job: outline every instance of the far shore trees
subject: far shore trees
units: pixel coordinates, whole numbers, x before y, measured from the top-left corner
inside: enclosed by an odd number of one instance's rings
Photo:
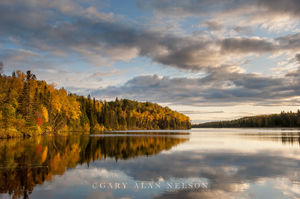
[[[228,121],[224,121],[210,122],[201,124],[193,125],[191,126],[196,128],[198,127],[203,128],[207,127],[224,128],[236,128],[257,127],[261,128],[268,127],[300,127],[300,111],[299,109],[296,113],[292,112],[285,112],[283,111],[279,114],[261,115],[248,117],[244,117],[239,119]]]

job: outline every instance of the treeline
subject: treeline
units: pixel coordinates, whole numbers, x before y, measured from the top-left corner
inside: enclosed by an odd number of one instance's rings
[[[148,102],[144,103],[129,100],[125,99],[109,102],[93,99],[89,95],[88,97],[78,96],[74,94],[68,94],[65,88],[57,89],[52,85],[47,84],[45,81],[37,80],[35,75],[29,71],[25,74],[20,71],[16,71],[10,76],[0,74],[0,137],[30,136],[43,133],[70,131],[77,131],[94,132],[106,130],[146,129],[185,129],[190,128],[190,121],[188,117],[180,113],[173,111],[167,107],[162,107],[156,104]]]
[[[296,113],[290,112],[284,112],[284,111],[279,114],[263,115],[254,116],[248,117],[244,117],[239,119],[228,121],[221,121],[204,123],[202,124],[192,125],[193,128],[207,128],[211,127],[216,128],[233,128],[254,127],[300,127],[300,111],[299,109]]]

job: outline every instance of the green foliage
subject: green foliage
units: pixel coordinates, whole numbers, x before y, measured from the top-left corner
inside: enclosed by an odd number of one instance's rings
[[[78,96],[74,94],[68,94],[64,88],[56,89],[54,85],[50,85],[43,81],[37,80],[35,76],[29,70],[25,75],[22,71],[17,71],[10,76],[0,75],[0,138],[20,136],[31,136],[44,133],[68,131],[84,131],[97,132],[105,130],[149,129],[185,129],[190,128],[190,121],[188,117],[172,110],[167,107],[162,107],[156,104],[148,102],[144,103],[123,99],[117,99],[111,102],[101,101],[89,97]]]
[[[263,115],[248,117],[241,118],[236,120],[226,121],[210,122],[191,126],[197,128],[215,127],[216,128],[234,128],[255,127],[300,127],[300,111],[299,109],[296,113],[290,112],[284,112],[284,111],[279,114]]]
[[[81,126],[88,125],[90,128],[91,132],[96,132],[100,130],[115,130],[138,129],[185,129],[190,128],[190,122],[188,117],[184,115],[177,112],[173,111],[167,107],[162,107],[156,104],[148,102],[144,103],[139,102],[125,99],[117,100],[109,102],[104,101],[104,102],[93,99],[80,96],[75,96],[80,104],[81,114],[80,118],[80,122]]]

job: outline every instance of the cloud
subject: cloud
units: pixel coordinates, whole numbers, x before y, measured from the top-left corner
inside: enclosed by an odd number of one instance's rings
[[[298,44],[292,43],[286,44],[291,40],[295,40],[296,36],[282,37],[277,39],[284,47],[277,46],[276,41],[268,40],[261,38],[234,38],[214,39],[203,36],[197,36],[179,35],[157,31],[153,31],[137,24],[130,24],[123,20],[116,18],[110,20],[102,16],[96,8],[90,6],[86,8],[82,6],[76,1],[53,1],[44,0],[39,3],[32,0],[23,4],[17,0],[0,2],[0,15],[1,19],[0,26],[0,34],[16,38],[26,50],[37,51],[42,52],[54,57],[64,55],[78,55],[78,59],[80,59],[95,66],[110,66],[116,61],[129,61],[138,56],[146,56],[158,63],[171,67],[190,70],[204,70],[210,67],[220,67],[225,64],[232,64],[232,58],[225,53],[236,53],[235,62],[240,62],[243,57],[239,57],[240,54],[273,52],[278,49],[291,49]],[[217,30],[222,28],[222,23],[215,21],[206,21],[205,24],[212,30]],[[96,21],[90,17],[91,13],[98,17]],[[20,3],[21,7],[13,5]],[[72,16],[72,20],[68,19]]]
[[[229,0],[222,1],[220,0],[212,0],[208,2],[204,0],[196,0],[198,1],[190,0],[183,1],[177,0],[167,0],[163,1],[157,0],[149,1],[143,0],[139,0],[138,2],[138,6],[143,9],[154,9],[154,12],[161,15],[167,15],[175,17],[183,17],[181,16],[187,17],[197,15],[204,15],[214,10],[217,10],[225,4],[231,1]]]
[[[224,23],[224,28],[232,29],[232,25],[247,26],[253,26],[253,28],[258,28],[273,32],[281,32],[294,31],[299,21],[297,18],[299,17],[299,2],[295,0],[277,0],[273,1],[263,0],[239,0],[235,1],[231,0],[213,0],[209,1],[201,0],[188,0],[184,1],[176,0],[163,0],[165,1],[155,0],[150,1],[142,0],[138,0],[138,4],[141,9],[151,10],[156,15],[168,18],[168,17],[180,19],[196,18],[200,19],[205,18],[215,19],[213,20]]]
[[[296,59],[299,63],[300,61],[300,54],[296,54]]]
[[[223,28],[223,24],[219,22],[215,21],[207,21],[203,23],[212,31],[217,31],[222,29]]]
[[[299,17],[300,16],[299,12],[300,8],[300,2],[296,0],[277,0],[273,1],[263,0],[258,0],[254,3],[257,7],[261,6],[265,8],[269,12],[284,13],[292,15]]]
[[[146,56],[150,58],[154,61],[162,64],[185,69],[200,69],[204,67],[219,65],[222,59],[224,60],[208,41],[201,39],[196,39],[171,35],[166,35],[160,32],[153,32],[149,30],[142,29],[138,29],[130,25],[119,22],[113,22],[104,20],[96,21],[81,17],[69,22],[62,17],[56,16],[53,18],[58,18],[55,27],[46,20],[50,20],[42,13],[33,11],[29,8],[20,11],[15,7],[8,8],[0,4],[0,17],[3,19],[0,23],[0,33],[15,37],[22,41],[24,48],[38,49],[42,52],[47,53],[55,57],[58,48],[60,50],[60,54],[64,52],[67,54],[78,54],[78,57],[95,66],[112,65],[114,61],[128,61],[138,56]],[[16,14],[12,16],[7,10],[12,10]],[[49,17],[55,14],[49,11]]]
[[[126,72],[125,70],[117,70],[116,69],[106,72],[96,72],[91,75],[90,74],[90,78],[96,79],[98,80],[102,80],[102,78],[106,77],[117,76],[115,75],[120,75]]]
[[[263,53],[275,51],[276,47],[274,43],[273,42],[269,42],[263,39],[253,38],[227,38],[221,41],[221,47],[222,51],[227,52],[246,53],[252,53],[254,52]]]
[[[23,49],[33,52],[40,52],[54,59],[63,56],[76,56],[79,60],[90,64],[93,66],[109,66],[113,65],[115,61],[128,61],[140,56],[145,56],[155,62],[166,66],[189,70],[200,70],[204,71],[208,68],[222,67],[225,65],[236,64],[242,62],[244,57],[250,53],[264,53],[273,52],[281,50],[293,50],[299,47],[299,34],[284,36],[273,40],[256,37],[247,38],[230,37],[217,39],[199,35],[195,36],[189,35],[183,35],[152,30],[138,24],[129,24],[126,20],[115,17],[110,13],[101,13],[92,5],[84,6],[78,1],[67,0],[61,1],[51,1],[47,0],[39,1],[31,0],[23,3],[18,0],[8,1],[6,0],[0,3],[0,32],[2,35],[12,37],[18,40]],[[179,12],[199,13],[203,6],[215,9],[220,9],[211,2],[203,1],[174,1]],[[172,10],[172,1],[154,1],[150,3],[152,6]],[[208,20],[203,23],[211,30],[220,30],[223,26],[221,22]],[[222,5],[227,3],[235,7],[229,0],[223,2],[215,1]],[[25,58],[30,59],[36,55],[32,54]],[[234,57],[228,55],[236,54]],[[15,6],[18,2],[20,6]]]
[[[207,76],[199,78],[177,78],[163,77],[156,75],[137,76],[127,82],[123,85],[118,87],[114,86],[94,90],[92,94],[103,98],[113,98],[118,97],[134,99],[145,101],[153,101],[162,103],[166,103],[203,106],[216,105],[235,105],[239,104],[268,105],[300,105],[299,99],[295,98],[299,96],[300,92],[299,81],[295,75],[299,73],[296,71],[292,72],[283,77],[262,76],[257,74],[236,72],[231,69],[224,68],[212,69]]]
[[[251,28],[252,27],[246,26],[237,26],[233,28],[234,31],[238,33],[245,34],[249,35],[247,34],[253,34],[253,32]]]
[[[76,52],[82,56],[88,58],[93,64],[99,60],[94,61],[93,58],[94,54],[98,52],[101,55],[112,55],[114,54],[121,58],[115,60],[125,60],[128,52],[133,53],[129,50],[123,50],[123,54],[119,53],[115,50],[104,44],[101,45],[101,34],[95,36],[99,33],[99,25],[101,30],[103,28],[108,24],[113,23],[113,20],[107,19],[113,15],[111,14],[100,13],[93,7],[83,8],[78,2],[70,0],[56,1],[43,0],[41,1],[30,0],[25,2],[17,0],[11,1],[4,1],[0,3],[0,15],[1,19],[0,26],[0,33],[4,36],[8,36],[16,38],[22,44],[24,49],[29,48],[36,51],[40,51],[46,53],[56,52],[58,48],[60,53],[69,54],[72,52]],[[95,14],[96,20],[90,16]],[[86,29],[86,32],[81,30]],[[103,64],[100,60],[100,65]],[[95,28],[92,27],[97,24]],[[72,20],[69,19],[73,16]],[[87,49],[84,51],[81,49]]]
[[[162,15],[179,16],[189,17],[192,16],[206,15],[208,13],[224,12],[235,11],[241,9],[254,7],[258,11],[262,10],[265,12],[272,13],[289,14],[295,16],[300,16],[299,12],[300,8],[300,3],[296,0],[276,0],[272,1],[264,0],[240,0],[236,1],[228,0],[213,0],[209,1],[201,0],[188,0],[184,1],[176,0],[167,0],[163,1],[157,0],[149,1],[143,0],[139,0],[138,5],[143,9],[154,9],[154,12],[158,13]]]
[[[296,34],[291,34],[284,36],[276,38],[276,39],[279,43],[282,49],[288,49],[299,50],[300,46],[300,33],[294,33]]]

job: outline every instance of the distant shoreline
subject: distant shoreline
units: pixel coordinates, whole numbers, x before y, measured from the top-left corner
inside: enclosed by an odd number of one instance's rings
[[[208,122],[200,124],[192,124],[191,127],[194,128],[300,128],[300,110],[296,111],[298,112],[286,112],[282,111],[280,114],[260,115],[255,116],[245,117],[238,119],[233,120],[223,121]]]

